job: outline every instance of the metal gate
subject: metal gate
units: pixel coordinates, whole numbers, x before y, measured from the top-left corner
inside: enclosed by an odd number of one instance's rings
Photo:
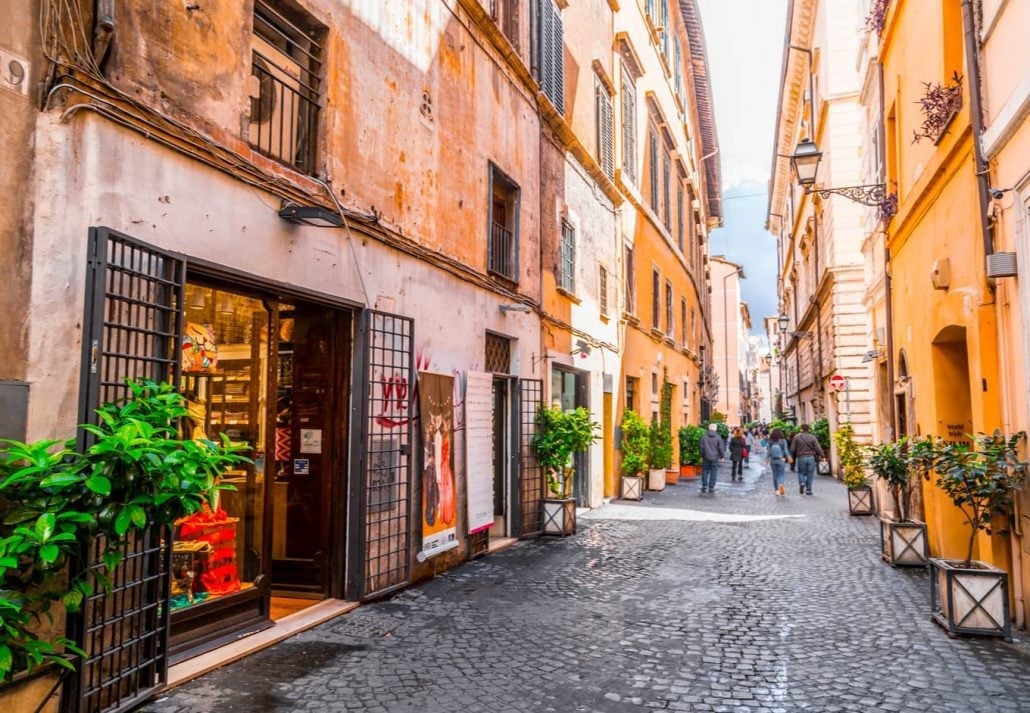
[[[351,520],[348,596],[364,599],[380,595],[407,585],[412,577],[410,565],[414,506],[412,480],[412,423],[418,408],[414,386],[413,319],[369,310],[363,314],[360,342],[364,357],[358,367],[361,377],[357,382],[363,385],[362,400],[357,406],[362,417],[354,420],[360,432],[354,452],[351,485],[351,502],[356,517]]]
[[[543,381],[539,379],[520,379],[518,391],[519,460],[518,475],[519,536],[525,538],[543,534],[543,517],[542,502],[544,494],[544,476],[532,446],[532,440],[537,428],[537,413],[542,404],[543,392]]]
[[[180,373],[177,345],[180,332],[186,264],[183,259],[104,228],[92,228],[89,235],[83,339],[83,371],[80,392],[80,421],[95,422],[95,408],[128,396],[124,378],[146,378],[178,384]],[[69,635],[87,654],[70,680],[64,708],[75,713],[106,713],[131,709],[163,686],[167,678],[167,651],[170,548],[161,546],[167,534],[153,527],[128,542],[123,563],[113,572],[111,592],[96,591],[84,601],[80,614],[68,618]],[[101,543],[92,543],[85,553],[86,567],[96,568]]]

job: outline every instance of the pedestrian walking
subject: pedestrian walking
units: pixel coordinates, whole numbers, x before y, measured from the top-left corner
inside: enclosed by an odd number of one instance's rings
[[[731,480],[735,481],[742,478],[742,468],[743,454],[745,447],[745,438],[744,440],[742,429],[738,427],[733,432],[729,442],[729,448],[731,464]]]
[[[774,491],[777,496],[785,496],[786,492],[784,482],[786,465],[790,460],[789,446],[781,429],[777,428],[772,431],[768,444],[766,462],[771,467]]]
[[[714,492],[717,476],[717,469],[719,461],[725,457],[725,446],[715,423],[711,423],[701,441],[700,447],[702,459],[702,484],[701,493]]]
[[[817,439],[810,431],[810,425],[802,424],[799,433],[795,435],[790,445],[790,453],[795,463],[798,476],[800,494],[812,495],[812,486],[817,460],[821,460],[824,456],[823,450]]]
[[[756,444],[755,438],[751,430],[747,429],[744,433],[745,445],[744,454],[744,467],[749,469],[749,459],[751,451],[753,450]]]

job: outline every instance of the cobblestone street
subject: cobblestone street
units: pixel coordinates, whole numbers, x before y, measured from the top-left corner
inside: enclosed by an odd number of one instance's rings
[[[754,458],[743,483],[730,483],[727,463],[714,495],[699,495],[699,484],[682,482],[637,504],[618,501],[581,519],[577,536],[527,541],[339,618],[161,696],[144,709],[155,713],[314,710],[380,713],[480,711],[560,712],[809,710],[816,711],[1022,711],[1030,710],[1030,661],[1016,646],[993,640],[951,640],[930,619],[926,573],[895,570],[880,561],[877,522],[848,516],[844,487],[828,477],[817,477],[814,496],[799,496],[793,474],[787,473],[788,497],[774,497],[768,472]]]

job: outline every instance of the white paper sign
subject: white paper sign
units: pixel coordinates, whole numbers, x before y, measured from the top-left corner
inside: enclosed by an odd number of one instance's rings
[[[493,374],[468,371],[465,399],[465,430],[468,519],[470,534],[492,526],[494,521],[493,404]]]
[[[322,429],[301,429],[300,452],[308,454],[322,454]]]

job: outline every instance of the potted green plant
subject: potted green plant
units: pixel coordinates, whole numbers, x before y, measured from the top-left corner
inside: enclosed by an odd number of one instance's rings
[[[665,474],[665,469],[671,465],[671,443],[667,442],[661,420],[655,420],[649,426],[648,475],[647,490],[658,491],[664,490],[666,485]]]
[[[700,426],[693,425],[687,425],[679,429],[678,433],[680,468],[680,478],[695,478],[699,475],[702,462],[700,450],[700,443],[705,430]]]
[[[624,413],[621,427],[622,433],[621,446],[622,458],[620,468],[621,476],[621,498],[629,500],[641,500],[643,495],[644,478],[643,474],[648,466],[648,455],[650,448],[650,430],[647,424],[634,411],[627,409]]]
[[[992,435],[978,434],[972,442],[942,443],[937,448],[933,468],[937,475],[936,483],[949,497],[965,518],[970,530],[970,537],[964,560],[930,558],[932,617],[952,635],[965,634],[1011,637],[1007,572],[988,563],[972,559],[979,533],[993,534],[992,525],[996,518],[1005,522],[1010,517],[1013,494],[1026,481],[1027,464],[1019,459],[1017,449],[1025,434],[1021,432],[1007,438],[995,431]]]
[[[850,423],[845,422],[833,434],[833,439],[836,446],[842,474],[842,480],[848,489],[849,513],[853,515],[868,516],[873,514],[874,510],[872,489],[869,484],[864,468],[864,460],[861,448],[854,438],[854,430]]]
[[[544,500],[544,533],[562,536],[574,534],[576,530],[576,519],[575,500],[573,496],[573,457],[575,453],[587,450],[597,439],[600,426],[591,420],[590,411],[583,407],[564,412],[560,407],[540,408],[537,415],[537,433],[533,436],[532,444],[539,462],[545,473],[548,493]]]
[[[894,503],[894,511],[881,514],[881,557],[893,566],[906,566],[923,567],[927,566],[928,552],[925,523],[910,517],[909,510],[911,497],[912,477],[908,459],[908,441],[906,437],[896,442],[889,442],[868,448],[867,464],[877,478],[883,482],[891,495]]]
[[[74,655],[86,655],[68,639],[43,637],[36,625],[56,609],[77,612],[87,598],[110,590],[127,544],[152,527],[162,528],[210,503],[217,491],[233,487],[219,483],[220,474],[246,460],[225,437],[220,444],[205,440],[180,440],[174,424],[187,413],[182,396],[168,384],[128,381],[131,397],[125,401],[100,407],[98,424],[79,427],[90,435],[86,447],[77,448],[75,440],[38,442],[0,441],[0,688],[18,684],[23,675],[48,664],[74,670]],[[85,546],[99,546],[98,567],[80,567],[70,571],[66,564],[81,559]]]
[[[830,452],[831,436],[829,422],[827,418],[823,417],[815,420],[811,423],[811,432],[816,438],[827,457],[817,463],[817,472],[822,475],[831,475],[832,471],[829,456]]]

